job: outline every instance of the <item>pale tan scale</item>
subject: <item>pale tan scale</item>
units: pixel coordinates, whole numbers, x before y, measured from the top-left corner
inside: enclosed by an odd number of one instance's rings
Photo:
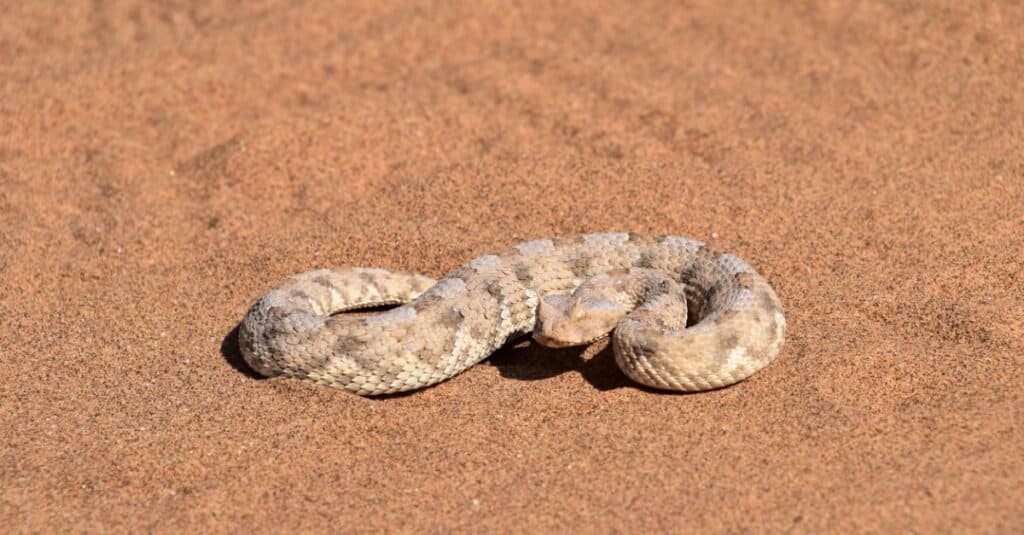
[[[311,271],[289,278],[253,303],[240,326],[239,342],[245,360],[260,374],[294,376],[366,396],[418,389],[448,379],[485,358],[509,340],[532,332],[538,341],[557,346],[585,344],[611,336],[616,361],[627,376],[640,383],[661,389],[691,391],[717,388],[743,380],[772,361],[784,345],[785,318],[776,293],[757,272],[736,256],[712,251],[699,241],[681,237],[618,233],[603,233],[531,241],[471,260],[439,281],[419,275],[368,268]],[[387,311],[360,315],[337,314],[353,309],[383,305],[400,305]]]

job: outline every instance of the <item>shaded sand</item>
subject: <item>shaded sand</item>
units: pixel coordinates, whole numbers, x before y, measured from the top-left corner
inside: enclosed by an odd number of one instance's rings
[[[819,532],[835,530],[1010,531],[1024,524],[1024,304],[1024,7],[1015,2],[738,2],[525,4],[468,2],[431,8],[371,1],[342,9],[333,2],[268,1],[241,8],[218,1],[164,8],[136,1],[51,8],[49,2],[9,3],[0,19],[0,524],[18,531],[264,528],[364,530],[737,530]],[[464,260],[524,239],[603,229],[666,232],[701,238],[746,258],[773,282],[786,307],[790,328],[783,354],[773,365],[736,387],[695,395],[658,394],[631,386],[605,352],[585,362],[578,352],[513,346],[447,383],[411,395],[375,400],[288,380],[257,380],[241,369],[233,330],[254,298],[291,273],[329,264],[381,266],[441,275]]]

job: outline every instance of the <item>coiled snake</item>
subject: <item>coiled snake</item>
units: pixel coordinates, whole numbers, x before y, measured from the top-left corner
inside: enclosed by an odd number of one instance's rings
[[[782,348],[786,323],[779,299],[767,281],[741,259],[688,238],[627,233],[599,233],[525,242],[494,254],[483,255],[459,267],[438,282],[420,275],[368,268],[310,271],[287,279],[257,300],[246,314],[239,331],[240,348],[246,362],[261,375],[290,375],[367,396],[422,388],[450,378],[483,359],[511,339],[530,333],[541,344],[558,346],[590,344],[610,335],[617,364],[634,381],[659,389],[690,391],[712,389],[741,381],[771,362]],[[352,316],[337,312],[383,305],[401,305],[375,314]]]

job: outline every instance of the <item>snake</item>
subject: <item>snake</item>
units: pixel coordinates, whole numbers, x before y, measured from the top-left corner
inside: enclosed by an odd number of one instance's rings
[[[773,361],[784,344],[786,320],[779,298],[767,280],[741,258],[689,237],[626,232],[605,232],[532,240],[474,258],[437,280],[420,274],[366,267],[319,269],[297,274],[275,285],[252,304],[238,328],[239,349],[246,363],[259,375],[293,377],[367,396],[416,390],[445,381],[481,361],[512,340],[528,337],[545,347],[612,346],[616,364],[632,381],[658,390],[692,392],[721,388],[744,380]]]

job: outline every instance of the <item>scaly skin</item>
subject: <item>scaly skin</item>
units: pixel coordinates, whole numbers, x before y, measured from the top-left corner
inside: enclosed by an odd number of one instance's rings
[[[617,363],[631,379],[654,388],[684,391],[708,390],[741,381],[774,360],[783,345],[786,318],[773,288],[751,267],[731,254],[712,251],[700,242],[686,238],[625,233],[604,233],[531,241],[469,261],[438,281],[417,275],[362,268],[310,271],[288,279],[259,299],[247,313],[240,328],[240,346],[245,360],[260,374],[293,376],[368,396],[419,389],[448,379],[483,359],[512,338],[533,332],[542,299],[569,294],[593,276],[637,268],[647,277],[647,270],[661,271],[682,287],[652,293],[621,314],[611,335]],[[384,304],[400,304],[396,308],[367,316],[331,315],[341,311]],[[685,320],[665,321],[666,311],[687,310],[697,323],[682,329]],[[686,296],[680,310],[679,293]]]

